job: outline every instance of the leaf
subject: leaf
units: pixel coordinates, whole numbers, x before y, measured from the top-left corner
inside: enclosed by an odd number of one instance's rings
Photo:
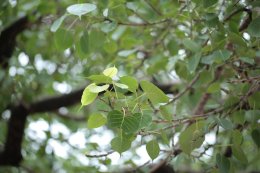
[[[165,131],[161,130],[160,132],[161,134],[162,142],[167,145],[170,146],[170,144],[169,140]]]
[[[82,106],[85,106],[93,102],[96,98],[98,94],[96,93],[91,92],[89,88],[90,85],[88,86],[84,89],[81,99],[81,102]]]
[[[164,94],[162,90],[161,90],[156,86],[150,82],[148,81],[141,81],[140,83],[141,87],[146,94],[148,98],[153,104],[166,103],[169,101],[169,98]]]
[[[116,137],[112,139],[111,144],[112,149],[116,151],[121,154],[123,152],[127,150],[131,147],[131,140],[128,139],[122,136],[118,137]]]
[[[160,150],[159,145],[157,141],[158,140],[153,140],[149,142],[146,144],[146,150],[151,159],[153,160],[158,157]]]
[[[232,141],[234,145],[239,145],[237,146],[241,145],[243,138],[243,137],[240,131],[239,130],[235,130],[233,131],[232,132]]]
[[[206,8],[211,6],[217,3],[219,1],[217,0],[203,0],[203,6]]]
[[[99,93],[104,91],[108,89],[109,87],[109,85],[108,84],[100,86],[98,86],[94,83],[92,84],[90,84],[88,88],[89,88],[90,92],[95,93]]]
[[[162,105],[164,106],[160,106],[159,110],[160,108],[160,112],[164,119],[169,120],[167,121],[171,121],[173,117],[169,110],[170,106],[168,105]]]
[[[106,117],[105,117],[100,113],[93,113],[95,114],[91,114],[88,120],[87,124],[88,128],[96,128],[104,125],[104,123],[105,125],[107,121]]]
[[[54,38],[55,44],[58,49],[60,50],[64,50],[72,46],[73,42],[73,36],[71,32],[67,30],[61,29],[59,29],[56,33],[55,31]]]
[[[134,133],[138,131],[139,130],[139,126],[141,118],[141,114],[139,113],[137,113],[132,115],[128,115],[128,116],[122,114],[120,111],[115,110],[110,112],[109,111],[108,118],[108,126],[113,127],[119,128],[123,130],[126,133]]]
[[[117,23],[113,21],[112,22],[108,21],[107,21],[103,22],[103,23],[101,27],[101,31],[105,32],[103,33],[108,33],[116,29],[117,25]]]
[[[188,68],[190,72],[190,73],[194,73],[195,72],[200,61],[201,55],[201,53],[196,53],[195,55],[191,57],[188,61]]]
[[[136,52],[138,50],[134,49],[130,49],[132,50],[123,50],[118,52],[118,56],[127,57],[132,54]]]
[[[130,76],[122,76],[124,77],[120,77],[120,82],[128,86],[128,90],[132,92],[136,92],[137,88],[138,88],[138,84],[136,79]]]
[[[224,129],[229,130],[233,128],[233,125],[231,121],[227,119],[223,118],[218,118],[218,124],[224,128]]]
[[[260,130],[258,129],[254,129],[251,134],[252,138],[254,142],[257,146],[259,149],[260,147]]]
[[[149,114],[140,114],[139,129],[141,129],[149,126],[152,122],[152,116]]]
[[[183,41],[183,45],[186,46],[184,47],[193,52],[199,52],[201,50],[201,46],[199,44],[192,40],[188,39],[184,39]]]
[[[241,162],[245,164],[249,163],[248,162],[247,158],[244,152],[239,145],[233,145],[232,148],[232,152],[235,158],[236,158]]]
[[[105,69],[103,72],[104,75],[110,77],[110,78],[114,77],[117,73],[118,71],[116,67],[112,67]]]
[[[230,163],[229,159],[228,159],[224,156],[223,156],[218,153],[216,156],[216,161],[218,168],[220,172],[221,173],[229,173],[230,167]]]
[[[168,43],[167,47],[171,55],[176,55],[178,53],[179,47],[179,46],[175,39],[173,39]]]
[[[71,14],[76,15],[80,17],[83,15],[95,10],[96,9],[96,5],[88,3],[83,3],[81,4],[75,4],[68,7],[67,8],[67,12]]]
[[[80,41],[80,47],[81,51],[85,54],[89,53],[90,49],[89,51],[89,37],[87,32],[83,32],[85,33],[81,36]]]
[[[260,37],[260,29],[259,31],[260,25],[260,17],[258,17],[253,20],[252,21],[249,26],[247,30],[250,35],[254,37]]]
[[[190,152],[196,148],[200,147],[203,142],[205,138],[205,136],[202,130],[200,130],[204,127],[204,123],[202,122],[199,122],[195,123],[186,128],[180,135],[179,139],[180,147],[183,151],[184,153],[188,154],[192,153]]]
[[[66,17],[68,15],[64,15],[54,21],[50,29],[51,31],[52,32],[56,32],[59,28]]]
[[[127,85],[115,82],[114,84],[118,87],[122,89],[128,89],[128,86]]]
[[[86,78],[88,78],[88,79],[97,84],[106,83],[111,84],[112,83],[112,79],[110,77],[103,75],[92,75]]]
[[[207,92],[209,93],[213,93],[220,92],[220,83],[216,83],[218,82],[212,84],[208,87]]]

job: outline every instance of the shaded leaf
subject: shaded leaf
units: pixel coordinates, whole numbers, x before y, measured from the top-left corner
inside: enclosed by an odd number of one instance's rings
[[[98,86],[94,83],[92,84],[90,84],[88,88],[89,88],[90,92],[94,93],[98,93],[106,90],[110,87],[109,86],[108,84],[100,86]]]
[[[153,140],[149,142],[146,144],[146,150],[151,159],[153,160],[158,157],[160,150],[158,142],[155,140]]]
[[[251,134],[252,138],[254,142],[257,146],[259,149],[260,147],[260,133],[259,129],[254,129]]]
[[[192,40],[188,39],[184,39],[183,41],[183,45],[186,46],[184,47],[193,52],[197,52],[201,50],[201,46],[199,44]]]
[[[106,83],[111,84],[112,83],[112,79],[110,77],[103,75],[92,75],[86,78],[88,78],[88,79],[97,84]]]
[[[124,76],[120,78],[121,83],[122,83],[128,86],[128,90],[132,92],[136,92],[136,91],[138,87],[138,83],[136,79],[130,76]]]
[[[260,37],[260,29],[259,31],[260,25],[260,17],[258,17],[253,20],[252,21],[249,26],[247,30],[250,35],[256,37]]]
[[[218,168],[220,172],[221,173],[229,173],[230,167],[230,163],[229,159],[224,156],[223,156],[219,154],[217,154],[216,157],[216,161]]]
[[[58,31],[54,33],[54,38],[56,47],[60,50],[64,50],[71,47],[73,43],[73,36],[71,32],[67,30],[61,29],[58,30]]]
[[[236,158],[241,162],[245,164],[249,163],[248,162],[247,158],[244,152],[239,145],[233,145],[232,148],[232,152],[235,158]]]
[[[88,120],[87,124],[88,128],[96,128],[104,125],[104,123],[105,125],[107,120],[105,116],[100,113],[93,113],[95,114],[91,114]]]

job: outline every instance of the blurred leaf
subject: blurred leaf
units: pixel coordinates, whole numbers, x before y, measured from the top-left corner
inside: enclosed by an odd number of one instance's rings
[[[67,12],[71,14],[76,15],[80,17],[83,15],[95,10],[96,9],[96,5],[88,3],[83,3],[81,4],[75,4],[68,7],[67,8]]]
[[[190,73],[194,73],[195,72],[200,61],[201,55],[201,53],[196,53],[196,54],[188,59],[188,68],[190,72]]]
[[[58,30],[58,31],[54,33],[54,38],[57,49],[62,50],[64,50],[71,47],[73,43],[73,36],[71,32],[67,30],[61,29]]]
[[[207,90],[208,93],[213,93],[220,92],[220,83],[214,83],[210,85]]]
[[[260,37],[260,30],[259,32],[260,24],[260,17],[258,17],[253,20],[252,21],[249,26],[247,30],[250,35],[254,37]]]
[[[84,89],[81,99],[81,102],[82,106],[85,106],[93,102],[96,98],[98,94],[96,93],[91,92],[89,88],[90,85],[88,86]]]
[[[241,145],[242,141],[243,141],[243,137],[240,131],[238,130],[233,130],[232,133],[232,140],[234,145],[239,145],[237,146]]]
[[[259,149],[260,147],[260,130],[258,129],[254,129],[251,134],[252,138],[254,142],[257,146]]]
[[[104,75],[110,77],[110,78],[114,77],[117,73],[118,71],[116,67],[112,67],[105,69],[103,72]]]
[[[198,52],[202,49],[201,48],[200,44],[199,44],[192,40],[186,39],[184,39],[183,41],[183,45],[186,46],[184,47],[193,52]]]
[[[121,83],[122,83],[128,86],[128,90],[132,92],[136,92],[136,91],[138,88],[138,84],[136,79],[130,76],[122,76],[124,77],[120,77],[120,79]]]
[[[230,163],[229,159],[224,156],[223,156],[219,154],[217,154],[216,157],[216,161],[218,168],[220,172],[221,173],[229,173],[230,167]]]
[[[124,84],[115,82],[114,84],[116,84],[114,85],[122,89],[128,89],[128,86]]]
[[[131,147],[131,143],[132,141],[122,136],[118,136],[120,137],[116,137],[112,139],[111,144],[112,149],[116,151],[121,154],[123,152],[127,150]]]
[[[244,152],[239,145],[233,145],[232,148],[232,152],[235,158],[236,158],[241,162],[245,164],[249,163],[248,162],[247,158]]]
[[[151,140],[153,141],[149,141],[146,145],[146,150],[151,159],[153,160],[158,157],[160,150],[159,145],[156,140]]]
[[[107,120],[105,116],[100,113],[93,113],[95,114],[91,114],[88,120],[87,124],[88,128],[97,128],[104,125],[104,123],[105,125]]]
[[[64,15],[54,21],[50,29],[52,32],[56,32],[59,28],[64,20],[67,16],[68,15]]]

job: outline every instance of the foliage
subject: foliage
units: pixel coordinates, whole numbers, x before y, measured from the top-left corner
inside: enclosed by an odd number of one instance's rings
[[[259,29],[260,15],[260,3],[256,0],[239,1],[235,0],[136,0],[85,1],[79,0],[76,4],[73,0],[47,2],[38,0],[34,1],[21,0],[21,1],[4,1],[0,6],[0,30],[4,31],[23,15],[28,16],[28,23],[10,34],[9,42],[16,40],[16,44],[10,44],[0,38],[0,56],[1,60],[0,79],[1,102],[0,103],[1,115],[0,149],[4,151],[9,122],[15,117],[14,112],[17,105],[22,105],[28,114],[22,149],[23,160],[18,169],[29,172],[55,172],[59,169],[65,172],[122,172],[129,169],[133,171],[146,172],[165,162],[169,163],[177,172],[193,170],[207,172],[248,172],[260,170],[260,128],[259,124],[260,106],[260,65],[260,33]],[[56,95],[69,96],[73,95],[73,91],[83,87],[75,97],[77,105],[73,100],[61,100],[54,109],[54,100],[41,108],[35,106],[47,97]],[[84,134],[80,137],[84,144],[80,144],[72,137],[78,134]],[[3,167],[0,171],[16,172],[16,168]],[[11,51],[9,58],[4,51],[5,45],[9,45]],[[120,163],[113,163],[117,152],[120,156]],[[9,59],[7,68],[3,66],[5,57]],[[34,125],[40,122],[46,127]],[[57,149],[64,150],[60,155]],[[16,32],[20,32],[14,39]],[[58,126],[63,130],[56,130]]]

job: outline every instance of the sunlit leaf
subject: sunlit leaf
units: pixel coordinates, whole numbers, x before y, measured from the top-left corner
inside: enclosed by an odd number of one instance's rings
[[[130,76],[124,76],[120,78],[120,82],[128,86],[128,90],[130,90],[132,92],[136,92],[136,91],[138,87],[138,83],[136,79]]]
[[[104,123],[105,125],[107,120],[105,116],[100,113],[93,113],[95,114],[91,114],[88,120],[87,124],[88,128],[97,128],[104,125]]]
[[[76,15],[80,17],[83,15],[95,10],[96,9],[96,5],[88,3],[83,3],[81,4],[75,4],[68,7],[67,8],[67,12],[71,14]]]
[[[88,86],[84,89],[81,99],[81,102],[82,106],[85,106],[93,102],[96,98],[98,94],[96,93],[91,92],[89,88],[90,85]]]
[[[56,32],[59,28],[66,17],[68,15],[64,15],[54,21],[50,29],[52,32]]]
[[[115,82],[114,85],[122,89],[128,89],[128,86],[127,85]]]
[[[116,67],[112,67],[105,69],[103,72],[104,75],[110,77],[110,78],[114,77],[117,73],[118,71]]]
[[[102,74],[103,75],[92,75],[88,77],[87,78],[93,82],[97,84],[106,83],[110,84],[111,82],[112,84],[112,79],[109,77]]]
[[[104,91],[108,89],[109,87],[109,85],[108,84],[100,86],[97,86],[97,85],[93,83],[94,84],[89,85],[88,87],[90,91],[90,92],[95,93],[99,93]]]

